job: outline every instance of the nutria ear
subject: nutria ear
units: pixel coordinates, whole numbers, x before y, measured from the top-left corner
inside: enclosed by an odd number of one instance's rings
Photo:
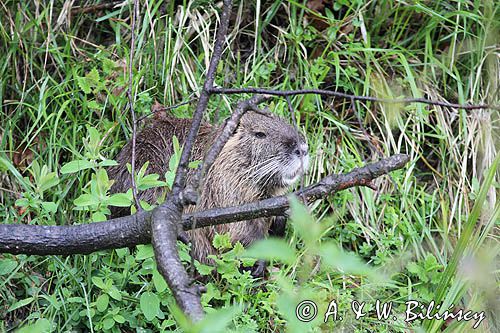
[[[154,103],[151,107],[151,113],[153,113],[153,118],[157,120],[164,120],[167,118],[166,107],[158,102],[156,99]]]

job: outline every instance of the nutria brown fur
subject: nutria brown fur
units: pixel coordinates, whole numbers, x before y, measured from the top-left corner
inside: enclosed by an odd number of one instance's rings
[[[243,116],[237,129],[228,141],[208,172],[200,196],[199,204],[195,207],[187,207],[186,211],[200,210],[218,207],[234,206],[285,193],[290,186],[302,175],[308,164],[307,145],[302,135],[282,119],[273,114],[250,111]],[[163,177],[168,170],[169,160],[173,152],[172,135],[176,136],[182,146],[189,131],[191,123],[190,119],[178,119],[171,116],[167,116],[149,122],[136,137],[136,171],[149,160],[148,173],[156,173]],[[192,255],[198,260],[205,263],[209,262],[207,255],[216,253],[211,243],[215,233],[229,233],[233,242],[239,241],[245,246],[266,236],[272,219],[261,218],[257,219],[198,229],[188,232],[192,245]],[[112,193],[125,192],[131,187],[131,177],[125,165],[131,161],[131,144],[129,141],[115,159],[120,164],[109,169],[109,178],[115,180],[111,189]],[[203,123],[193,149],[192,160],[203,160],[204,154],[222,128],[214,128],[211,124]],[[153,204],[163,194],[164,188],[153,188],[139,193],[140,199]],[[114,217],[128,214],[127,210],[113,210]],[[192,168],[188,174],[188,182],[193,175]]]

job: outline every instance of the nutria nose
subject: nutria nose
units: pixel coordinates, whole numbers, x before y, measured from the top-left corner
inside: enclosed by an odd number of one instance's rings
[[[300,157],[309,155],[308,154],[308,148],[307,144],[304,143],[298,144],[293,152],[294,152],[294,154]]]

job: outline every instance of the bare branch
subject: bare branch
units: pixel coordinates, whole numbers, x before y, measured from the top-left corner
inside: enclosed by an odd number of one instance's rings
[[[151,231],[150,222],[153,217],[153,212],[142,211],[134,215],[114,219],[104,222],[99,222],[81,225],[44,226],[17,224],[0,224],[0,253],[50,255],[85,254],[101,250],[146,244],[151,242]],[[300,198],[304,197],[308,203],[348,188],[356,186],[368,186],[373,179],[403,167],[409,160],[408,155],[395,155],[376,162],[357,168],[346,174],[330,175],[318,182],[292,194]],[[262,217],[279,216],[285,214],[289,206],[288,196],[279,196],[234,207],[218,208],[182,215],[182,225],[184,230],[191,230],[193,218],[197,221],[196,228],[247,220]]]
[[[352,100],[368,101],[392,104],[415,103],[421,103],[440,106],[450,108],[455,108],[468,110],[485,109],[500,110],[500,105],[487,105],[483,104],[477,105],[465,105],[435,101],[421,98],[389,99],[355,95],[327,90],[317,89],[285,90],[280,90],[250,87],[249,87],[247,88],[212,88],[210,91],[211,94],[235,94],[250,93],[265,94],[285,97],[288,96],[310,94],[315,94],[339,97]]]
[[[179,306],[188,317],[195,321],[201,320],[204,314],[200,298],[200,292],[197,286],[193,284],[191,279],[188,275],[180,259],[177,248],[177,233],[171,232],[177,230],[178,223],[181,219],[181,215],[178,209],[172,201],[168,200],[166,205],[162,205],[153,211],[152,218],[152,232],[153,236],[152,240],[158,269],[166,280]]]

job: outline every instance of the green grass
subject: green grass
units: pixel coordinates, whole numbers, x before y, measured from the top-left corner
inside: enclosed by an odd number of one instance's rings
[[[202,329],[214,331],[228,324],[231,331],[309,331],[341,330],[363,332],[469,332],[474,322],[403,321],[406,300],[437,301],[454,307],[485,312],[486,318],[476,331],[491,332],[499,331],[498,305],[498,112],[493,110],[466,111],[419,104],[397,105],[357,102],[355,113],[347,100],[308,95],[291,98],[300,128],[307,136],[312,160],[305,184],[313,183],[328,174],[343,172],[390,154],[407,153],[413,159],[404,169],[376,181],[379,191],[362,188],[345,191],[309,205],[312,218],[298,207],[284,241],[261,244],[260,257],[272,253],[271,278],[264,285],[237,270],[243,250],[238,246],[219,258],[219,278],[209,280],[202,301],[209,315]],[[235,3],[228,42],[216,75],[216,85],[228,87],[256,86],[283,89],[319,88],[380,97],[422,97],[447,102],[499,104],[499,79],[500,7],[495,1],[380,1],[336,1],[338,8],[314,12],[305,1],[263,1]],[[90,190],[92,178],[101,167],[94,167],[74,173],[61,173],[61,167],[69,161],[112,159],[130,136],[131,124],[125,91],[130,42],[129,5],[104,11],[63,13],[64,0],[36,2],[0,0],[0,219],[6,223],[55,224],[89,223],[103,206],[77,211],[74,200]],[[42,331],[49,323],[53,332],[188,330],[156,268],[149,246],[66,257],[0,255],[0,332],[24,327],[29,332]],[[205,1],[168,2],[151,0],[141,5],[136,34],[133,85],[136,113],[146,115],[155,101],[170,106],[197,96],[203,83],[220,11]],[[318,302],[319,316],[308,325],[295,319],[295,306],[306,298]],[[242,96],[212,96],[207,120],[213,119],[217,107],[225,117]],[[374,310],[375,301],[392,302],[397,319],[377,320]],[[323,323],[322,316],[332,298],[337,301],[343,321]],[[354,320],[349,306],[353,300],[365,301],[370,312],[363,319]],[[274,99],[268,104],[272,111],[290,119],[285,99]],[[194,109],[195,102],[172,111],[179,116],[188,117]],[[88,127],[96,128],[100,145],[93,145]],[[22,197],[30,200],[26,208],[14,205]],[[189,264],[187,248],[181,247],[181,256]]]

